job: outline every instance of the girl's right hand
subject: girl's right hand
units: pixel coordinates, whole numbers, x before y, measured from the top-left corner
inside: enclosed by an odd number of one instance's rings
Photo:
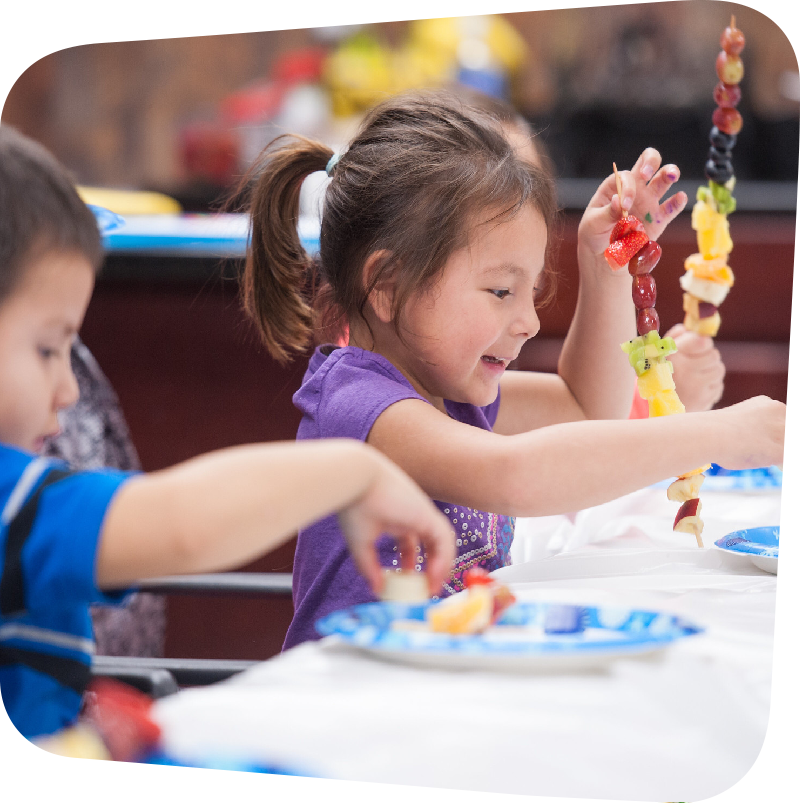
[[[726,422],[723,432],[723,441],[718,462],[722,467],[732,470],[737,470],[782,465],[784,448],[786,404],[764,396],[758,396],[728,407],[702,414],[719,416],[718,420]]]
[[[372,447],[367,446],[369,457],[374,463],[374,479],[364,494],[349,506],[339,512],[339,521],[356,566],[366,578],[377,595],[381,592],[384,581],[384,573],[378,559],[375,542],[384,532],[396,537],[403,569],[413,569],[418,555],[425,555],[426,571],[429,590],[432,595],[438,594],[449,575],[456,555],[454,532],[448,520],[435,506],[424,492],[395,464]]]

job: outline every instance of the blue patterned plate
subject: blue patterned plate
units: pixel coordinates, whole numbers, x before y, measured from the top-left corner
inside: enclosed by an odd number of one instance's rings
[[[680,639],[701,632],[701,628],[669,614],[608,607],[590,607],[538,602],[517,602],[507,610],[497,624],[481,635],[455,636],[431,632],[425,622],[426,607],[436,603],[416,604],[379,602],[359,605],[330,614],[316,623],[317,631],[324,636],[335,635],[349,645],[395,661],[442,668],[527,671],[580,669],[604,664],[616,658],[646,653],[663,648]]]
[[[746,556],[755,565],[765,571],[777,574],[780,529],[779,525],[741,530],[732,532],[715,542],[716,546],[726,551]]]

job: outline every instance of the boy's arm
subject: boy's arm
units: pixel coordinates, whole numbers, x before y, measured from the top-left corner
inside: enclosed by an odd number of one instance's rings
[[[249,561],[288,539],[297,529],[336,511],[344,511],[340,521],[357,565],[377,591],[383,578],[373,543],[382,532],[389,532],[408,544],[422,543],[428,554],[429,584],[435,594],[445,579],[454,555],[454,536],[446,520],[424,494],[399,469],[374,450],[357,441],[340,439],[237,447],[198,457],[172,468],[132,478],[122,486],[110,504],[102,530],[96,565],[97,583],[102,588],[122,587],[153,576],[231,569]],[[401,552],[413,555],[413,546]]]

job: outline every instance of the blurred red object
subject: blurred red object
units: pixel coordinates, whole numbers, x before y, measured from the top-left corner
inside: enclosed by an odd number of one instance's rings
[[[274,62],[271,72],[276,80],[285,84],[308,83],[316,83],[320,81],[322,72],[322,66],[327,55],[325,49],[312,47],[295,50],[281,55]]]
[[[202,122],[187,125],[181,132],[181,150],[184,168],[190,178],[203,180],[219,186],[229,186],[236,179],[238,172],[239,139],[237,133],[222,123]]]
[[[88,687],[84,709],[81,719],[99,733],[114,761],[135,761],[153,749],[160,740],[161,728],[149,717],[153,702],[148,696],[125,684],[104,678],[97,678]]]

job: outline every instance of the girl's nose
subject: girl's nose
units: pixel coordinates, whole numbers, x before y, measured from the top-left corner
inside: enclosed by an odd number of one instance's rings
[[[518,334],[523,335],[528,339],[533,337],[540,331],[540,323],[536,309],[532,300],[521,313],[517,323]]]

